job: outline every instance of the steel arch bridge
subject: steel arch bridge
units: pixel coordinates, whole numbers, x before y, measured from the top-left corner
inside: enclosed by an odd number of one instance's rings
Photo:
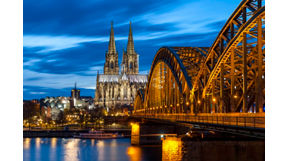
[[[158,50],[154,58],[149,75],[148,82],[146,89],[139,91],[135,100],[133,113],[138,116],[168,118],[179,118],[183,119],[190,118],[194,116],[203,116],[202,121],[206,121],[208,116],[217,116],[217,121],[219,116],[226,116],[225,118],[219,117],[223,122],[229,119],[230,122],[234,121],[234,117],[237,116],[237,125],[244,116],[245,125],[253,119],[254,126],[264,127],[265,119],[265,17],[265,0],[243,0],[232,14],[223,27],[216,38],[211,47],[163,47]]]

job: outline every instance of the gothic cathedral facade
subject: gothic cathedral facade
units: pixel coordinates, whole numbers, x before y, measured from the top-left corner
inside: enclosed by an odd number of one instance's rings
[[[139,55],[135,51],[131,25],[131,21],[130,23],[127,50],[123,52],[121,66],[119,66],[118,59],[118,53],[116,49],[115,40],[114,35],[113,24],[111,24],[111,29],[108,50],[105,55],[104,74],[97,74],[97,81],[95,95],[95,106],[108,108],[112,109],[126,105],[127,106],[131,106],[135,100],[137,90],[141,88],[145,88],[147,81],[147,75],[139,74]]]

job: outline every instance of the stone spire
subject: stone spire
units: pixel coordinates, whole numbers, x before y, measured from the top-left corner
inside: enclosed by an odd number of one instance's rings
[[[104,74],[111,74],[111,75],[115,74],[119,74],[118,56],[118,54],[116,50],[115,40],[114,35],[113,22],[111,22],[111,27],[110,38],[109,43],[108,52],[106,52],[106,58],[104,68]]]
[[[116,48],[114,34],[113,26],[113,22],[111,22],[111,28],[110,37],[108,50],[108,54],[111,54],[116,53]]]
[[[129,34],[128,41],[127,50],[127,54],[131,54],[135,53],[134,48],[134,43],[133,38],[131,25],[131,21],[130,20]]]

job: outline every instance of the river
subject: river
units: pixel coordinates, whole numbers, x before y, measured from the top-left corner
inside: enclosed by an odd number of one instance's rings
[[[184,143],[173,139],[164,141],[162,147],[161,145],[139,146],[131,146],[129,138],[119,139],[98,140],[90,139],[59,138],[23,138],[23,153],[24,161],[162,161],[178,161],[182,160],[193,161],[247,161],[264,161],[264,141],[215,141],[193,142],[188,142]]]

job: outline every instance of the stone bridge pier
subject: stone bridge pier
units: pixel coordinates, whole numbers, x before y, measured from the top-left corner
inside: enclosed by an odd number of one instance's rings
[[[131,144],[134,145],[148,145],[161,144],[161,139],[165,137],[177,136],[178,135],[184,134],[190,130],[190,128],[179,125],[165,123],[153,122],[135,122],[131,123]]]

